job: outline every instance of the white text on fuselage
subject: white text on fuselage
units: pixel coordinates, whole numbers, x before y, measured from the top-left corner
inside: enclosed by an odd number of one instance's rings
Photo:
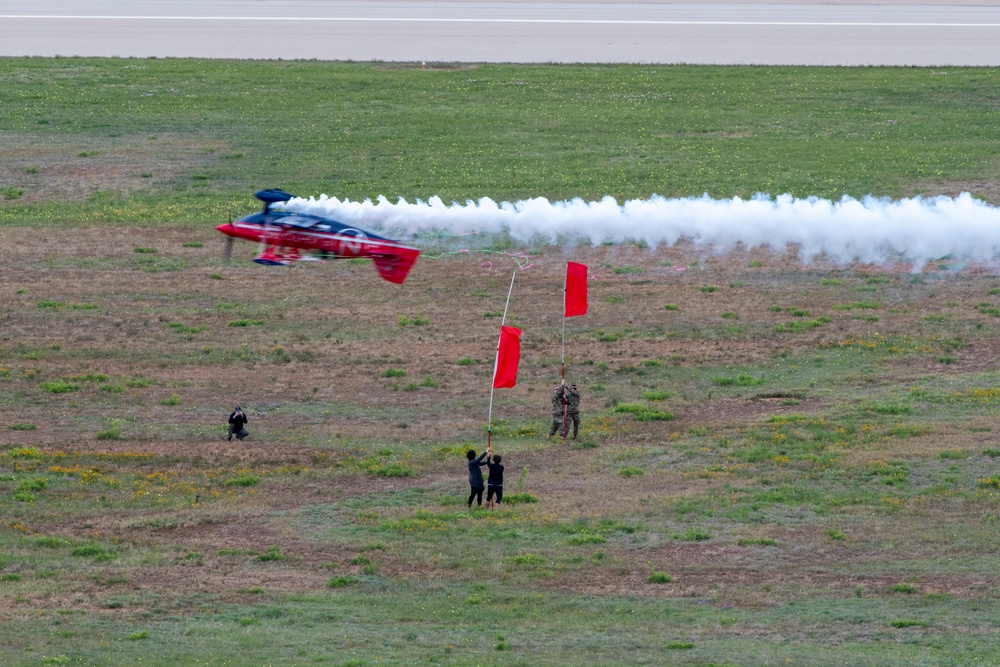
[[[263,230],[260,236],[261,241],[278,246],[314,249],[331,252],[335,255],[345,257],[356,257],[372,251],[383,243],[376,241],[370,240],[363,236],[351,236],[320,234],[285,230],[281,231]]]

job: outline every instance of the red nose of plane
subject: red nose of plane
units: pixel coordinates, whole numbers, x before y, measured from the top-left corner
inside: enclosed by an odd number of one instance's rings
[[[232,223],[226,223],[216,227],[216,230],[222,233],[231,236],[236,236],[236,231]]]

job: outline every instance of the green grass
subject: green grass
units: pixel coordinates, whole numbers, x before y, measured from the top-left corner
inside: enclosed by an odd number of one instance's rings
[[[777,541],[771,538],[739,538],[736,543],[741,546],[777,546]]]
[[[91,542],[71,549],[71,555],[75,557],[86,558],[91,558],[106,559],[118,554],[114,551],[108,549],[99,543]]]
[[[271,546],[263,553],[256,556],[255,559],[258,562],[278,562],[286,560],[288,557],[282,553],[280,547],[275,546]]]
[[[400,327],[413,326],[425,326],[430,323],[430,319],[421,315],[411,317],[405,316],[399,316],[398,320],[398,324]]]
[[[731,377],[718,377],[713,380],[714,384],[725,387],[731,386],[742,387],[751,387],[763,384],[763,380],[746,373],[741,373]]]
[[[328,588],[340,588],[348,586],[354,583],[354,578],[347,576],[337,576],[331,578],[327,583]]]
[[[123,440],[125,439],[122,433],[121,422],[118,420],[113,420],[107,427],[96,434],[96,440]]]
[[[637,421],[668,421],[674,418],[673,414],[645,404],[631,403],[620,403],[614,407],[614,411],[618,413],[632,414]]]
[[[642,396],[643,400],[651,401],[655,402],[664,401],[671,397],[671,392],[660,390],[651,390],[649,391],[643,392]]]
[[[122,182],[129,205],[118,195],[93,186],[56,204],[32,189],[0,209],[0,221],[94,220],[141,221],[220,220],[235,206],[250,206],[249,194],[263,183],[281,183],[304,194],[318,194],[331,186],[328,154],[337,153],[337,196],[358,199],[378,196],[465,201],[488,195],[498,201],[543,195],[553,199],[614,197],[685,196],[707,192],[713,197],[748,196],[761,192],[827,197],[918,194],[923,184],[942,177],[973,180],[992,175],[994,126],[983,112],[982,91],[996,89],[994,70],[950,68],[944,77],[931,68],[855,68],[491,65],[423,70],[418,66],[385,67],[380,64],[258,61],[253,63],[160,59],[7,59],[3,62],[0,113],[6,142],[30,151],[55,138],[69,138],[57,159],[74,162],[83,144],[90,162],[112,160],[126,146],[151,155],[179,154],[182,142],[207,149],[186,153],[176,173]],[[536,155],[560,154],[559,174]],[[781,173],[762,167],[782,155]],[[595,132],[594,117],[616,118]],[[337,103],[329,104],[328,90],[338,90]],[[383,158],[406,153],[404,161]]]
[[[523,566],[539,566],[545,564],[545,558],[537,554],[529,553],[522,553],[510,557],[509,562],[514,565]]]
[[[41,389],[47,392],[55,394],[60,394],[74,392],[80,389],[79,385],[58,380],[45,382],[40,385]]]
[[[777,333],[802,333],[823,325],[831,321],[831,317],[821,316],[817,318],[808,320],[793,320],[774,327],[773,331]],[[808,315],[808,311],[797,311],[797,312]],[[793,315],[797,314],[793,311]]]
[[[691,527],[684,531],[672,534],[672,537],[677,540],[697,542],[711,539],[711,534],[703,529],[696,527]]]
[[[188,326],[181,322],[172,322],[164,324],[164,327],[168,328],[177,333],[184,334],[197,334],[210,328],[206,325],[198,325]]]
[[[245,474],[228,479],[224,482],[225,486],[235,486],[248,487],[257,485],[260,481],[260,477],[256,475]]]
[[[511,493],[505,494],[503,502],[511,505],[524,504],[532,504],[537,503],[539,499],[536,495],[526,492],[515,492]]]
[[[176,636],[169,632],[172,626],[155,617],[108,622],[83,614],[65,614],[54,619],[9,621],[8,628],[19,637],[57,639],[58,645],[40,643],[11,665],[72,664],[68,655],[87,656],[104,649],[103,663],[114,666],[132,664],[138,656],[161,655],[160,663],[225,662],[231,654],[230,642],[238,644],[245,655],[265,655],[269,665],[303,665],[303,658],[341,665],[359,664],[359,658],[377,650],[382,662],[404,664],[416,654],[422,658],[439,656],[444,664],[612,664],[623,652],[650,664],[663,663],[665,649],[677,660],[695,660],[697,665],[763,665],[791,652],[803,653],[807,643],[799,637],[778,649],[767,643],[747,642],[740,636],[746,627],[758,622],[773,627],[797,616],[815,624],[827,617],[827,626],[862,629],[928,633],[923,640],[868,643],[852,632],[834,648],[820,643],[808,652],[809,664],[830,664],[846,660],[857,665],[873,659],[892,667],[919,663],[929,651],[950,653],[960,649],[974,656],[990,657],[989,637],[963,641],[950,636],[945,618],[957,612],[959,621],[990,624],[988,611],[965,611],[953,603],[941,602],[895,614],[879,600],[826,600],[800,604],[788,609],[715,609],[696,600],[660,600],[642,595],[628,601],[593,599],[586,606],[570,595],[519,591],[503,594],[458,584],[430,591],[403,584],[387,596],[378,582],[358,575],[347,585],[298,594],[276,596],[256,607],[241,601],[203,610],[187,622],[192,632]],[[538,644],[538,627],[552,626],[572,651]],[[338,624],[338,640],[347,646],[330,645],[322,631],[334,622]],[[667,632],[661,623],[664,614],[673,619]],[[44,662],[42,657],[56,658],[67,655],[65,662]],[[168,602],[163,614],[184,608]],[[501,642],[512,650],[496,650]],[[114,643],[115,653],[107,652],[107,645]],[[148,632],[140,641],[131,636]],[[424,638],[415,645],[414,633]]]

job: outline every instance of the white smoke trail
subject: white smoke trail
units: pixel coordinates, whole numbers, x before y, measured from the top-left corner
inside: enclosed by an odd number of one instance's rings
[[[796,244],[803,262],[821,255],[840,264],[856,260],[879,263],[900,259],[912,262],[918,271],[925,262],[948,255],[956,259],[991,262],[1000,252],[1000,210],[965,193],[958,196],[893,200],[868,197],[861,200],[846,197],[836,202],[817,198],[797,199],[787,194],[772,198],[761,194],[751,199],[713,200],[706,195],[698,198],[630,200],[621,205],[611,197],[589,202],[578,199],[553,203],[543,198],[498,204],[487,197],[476,202],[446,204],[437,196],[426,202],[391,202],[380,196],[377,201],[354,202],[325,196],[292,199],[285,208],[337,219],[342,223],[397,233],[416,234],[434,231],[452,233],[508,231],[516,240],[542,239],[553,242],[587,241],[592,244],[636,240],[655,246],[684,240],[724,253],[740,243],[746,248],[762,247],[783,250],[787,244]]]

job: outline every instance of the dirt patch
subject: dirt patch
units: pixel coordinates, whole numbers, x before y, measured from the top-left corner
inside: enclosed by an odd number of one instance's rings
[[[23,192],[16,202],[22,204],[44,201],[80,201],[99,193],[112,193],[116,195],[128,195],[141,192],[151,184],[182,179],[195,183],[191,178],[217,158],[217,153],[225,147],[214,141],[193,141],[188,137],[144,137],[112,138],[85,145],[77,143],[44,141],[21,143],[5,152],[9,157],[0,168],[0,181],[15,186]]]

